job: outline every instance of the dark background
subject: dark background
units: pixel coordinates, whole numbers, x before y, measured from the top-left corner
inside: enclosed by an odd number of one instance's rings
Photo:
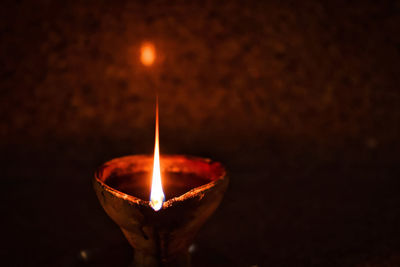
[[[91,179],[96,168],[105,161],[128,154],[152,153],[153,145],[155,91],[159,93],[161,153],[189,154],[210,157],[225,164],[231,176],[230,187],[221,206],[198,235],[198,249],[207,248],[204,258],[211,262],[223,261],[247,266],[400,266],[399,132],[400,128],[400,1],[257,1],[4,1],[0,10],[0,70],[1,224],[1,260],[4,266],[74,266],[79,251],[101,251],[101,256],[107,255],[109,246],[123,242],[119,229],[106,215],[98,203],[91,186]],[[145,40],[155,43],[158,55],[155,66],[146,69],[139,61],[139,47]]]

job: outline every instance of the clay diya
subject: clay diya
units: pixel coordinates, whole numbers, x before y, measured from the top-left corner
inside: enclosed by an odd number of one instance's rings
[[[98,169],[93,180],[94,189],[101,204],[105,211],[120,228],[134,250],[134,261],[133,266],[190,266],[190,256],[188,250],[194,239],[196,234],[204,223],[216,209],[220,203],[228,184],[225,168],[219,163],[208,159],[178,155],[164,155],[160,158],[161,164],[160,170],[165,197],[165,201],[161,203],[157,211],[149,200],[152,181],[151,176],[154,160],[153,155],[134,155],[114,159],[106,163]]]

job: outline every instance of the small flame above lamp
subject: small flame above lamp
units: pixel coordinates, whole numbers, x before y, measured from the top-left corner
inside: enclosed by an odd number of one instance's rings
[[[132,155],[114,159],[103,164],[97,171],[93,180],[93,186],[100,203],[108,215],[121,229],[124,235],[134,250],[134,259],[133,266],[190,266],[190,256],[188,250],[193,241],[196,234],[204,223],[216,209],[221,201],[228,185],[228,180],[225,169],[220,163],[207,159],[181,155],[160,155],[159,150],[158,102],[157,100],[156,111],[155,142],[154,155]],[[141,62],[148,67],[152,65],[156,57],[154,45],[150,43],[144,43],[141,48]]]

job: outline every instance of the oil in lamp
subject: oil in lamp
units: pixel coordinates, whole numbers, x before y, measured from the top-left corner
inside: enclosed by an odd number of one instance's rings
[[[114,159],[103,164],[97,171],[93,180],[94,189],[101,204],[105,211],[121,229],[124,235],[134,250],[134,259],[133,266],[190,266],[190,257],[188,249],[199,229],[215,210],[221,201],[228,184],[225,168],[220,163],[207,159],[181,155],[159,155],[159,135],[158,104],[157,100],[156,109],[155,142],[154,155],[132,155]],[[142,48],[141,59],[144,65],[150,66],[155,59],[154,46],[150,48]]]

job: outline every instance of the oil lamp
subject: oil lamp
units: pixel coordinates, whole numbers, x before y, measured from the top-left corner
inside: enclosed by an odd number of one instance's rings
[[[132,155],[114,159],[102,165],[97,171],[93,180],[93,186],[101,205],[114,222],[118,224],[126,238],[134,250],[134,261],[133,266],[190,266],[190,257],[188,249],[201,226],[215,210],[221,201],[228,184],[225,168],[219,163],[203,158],[178,155],[159,155],[159,133],[158,100],[156,106],[155,140],[154,155]],[[144,56],[142,48],[142,60],[148,62],[153,61],[155,57],[148,54]]]

